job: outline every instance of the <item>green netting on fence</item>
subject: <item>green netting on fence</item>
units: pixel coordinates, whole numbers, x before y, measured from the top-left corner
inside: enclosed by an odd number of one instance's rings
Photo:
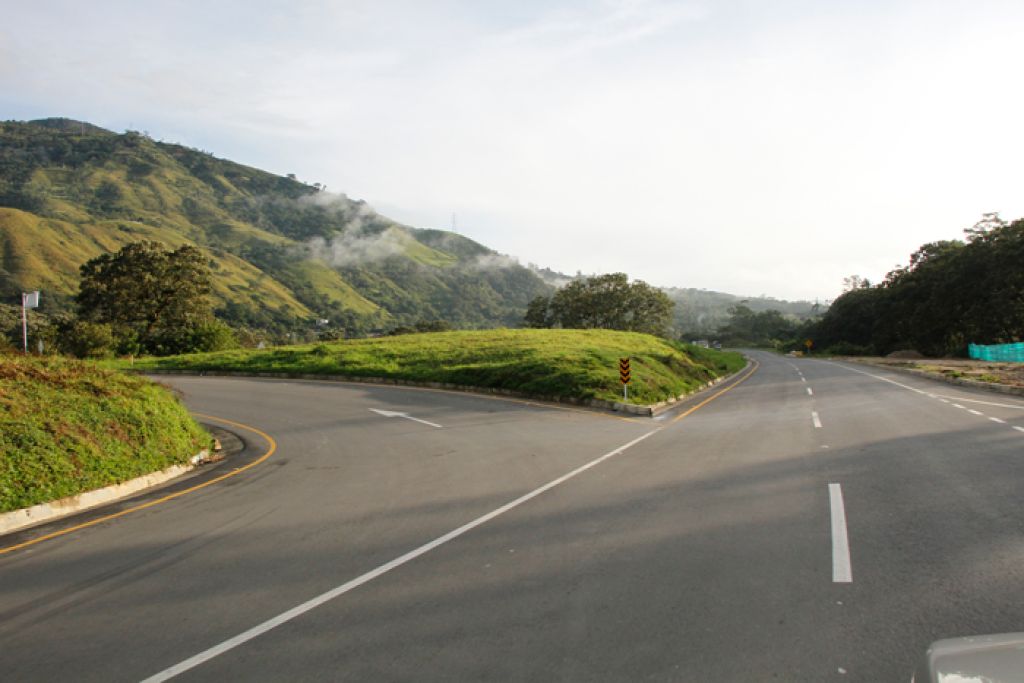
[[[975,359],[988,361],[1009,362],[1024,362],[1024,343],[1009,343],[1011,344],[988,345],[983,345],[969,344],[969,357]]]

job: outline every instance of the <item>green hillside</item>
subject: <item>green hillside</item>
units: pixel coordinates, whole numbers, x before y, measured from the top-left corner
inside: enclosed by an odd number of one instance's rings
[[[618,359],[630,356],[634,381],[630,384],[631,403],[648,404],[690,392],[716,378],[739,370],[746,362],[740,354],[703,349],[639,333],[607,330],[517,329],[497,329],[406,335],[260,350],[237,350],[136,360],[134,370],[186,370],[328,374],[441,383],[482,388],[504,389],[538,397],[619,400],[622,390],[618,372]]]
[[[446,320],[461,328],[517,324],[531,298],[550,289],[528,269],[499,261],[491,250],[456,234],[406,227],[377,214],[367,205],[287,177],[278,176],[182,146],[154,141],[139,133],[116,134],[88,124],[62,119],[0,123],[0,301],[16,303],[19,291],[44,289],[44,311],[55,312],[69,308],[78,283],[78,267],[87,260],[139,240],[155,240],[172,247],[191,243],[207,253],[216,276],[214,288],[217,315],[235,324],[286,332],[309,330],[315,318],[324,318],[350,335],[433,319]]]

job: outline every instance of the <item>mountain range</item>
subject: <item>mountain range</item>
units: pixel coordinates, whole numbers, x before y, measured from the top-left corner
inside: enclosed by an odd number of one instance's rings
[[[23,122],[0,122],[0,301],[16,304],[21,291],[42,290],[43,313],[71,310],[80,268],[85,261],[135,241],[154,240],[173,247],[191,243],[207,253],[213,274],[216,315],[234,325],[278,333],[308,335],[317,325],[333,327],[352,337],[437,320],[462,328],[518,326],[530,300],[569,278],[553,271],[529,268],[455,232],[408,227],[379,214],[364,202],[312,185],[213,156],[207,152],[153,139],[138,132],[115,133],[84,122],[57,118]],[[699,290],[669,289],[668,294],[677,301],[676,321],[678,329],[697,331],[723,321],[737,296]],[[800,302],[791,312],[810,311],[810,303]],[[768,300],[781,310],[789,303]]]

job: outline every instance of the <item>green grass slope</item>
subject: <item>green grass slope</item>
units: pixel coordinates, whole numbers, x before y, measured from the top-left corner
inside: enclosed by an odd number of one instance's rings
[[[618,400],[623,391],[618,377],[618,359],[630,356],[633,376],[630,386],[630,403],[649,404],[689,392],[714,379],[742,368],[745,362],[740,354],[701,349],[642,334],[604,330],[495,330],[418,334],[311,345],[280,347],[263,350],[242,350],[141,360],[134,365],[137,370],[188,370],[333,374],[455,384],[464,386],[504,389],[539,397]]]
[[[185,461],[209,445],[210,437],[195,423],[173,393],[147,380],[83,363],[51,358],[42,359],[0,354],[0,512],[24,508],[132,479]]]

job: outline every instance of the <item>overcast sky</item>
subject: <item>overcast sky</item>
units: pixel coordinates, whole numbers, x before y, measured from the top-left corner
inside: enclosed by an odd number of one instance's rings
[[[459,232],[518,259],[570,273],[623,271],[659,286],[699,287],[746,295],[832,299],[850,273],[877,280],[924,242],[957,238],[985,212],[998,211],[1007,219],[1024,217],[1024,51],[1024,1],[867,0],[844,2],[787,0],[629,1],[267,1],[5,2],[0,30],[0,119],[68,116],[120,131],[129,128],[312,183],[367,201],[383,214],[416,227],[451,228],[454,213]]]

